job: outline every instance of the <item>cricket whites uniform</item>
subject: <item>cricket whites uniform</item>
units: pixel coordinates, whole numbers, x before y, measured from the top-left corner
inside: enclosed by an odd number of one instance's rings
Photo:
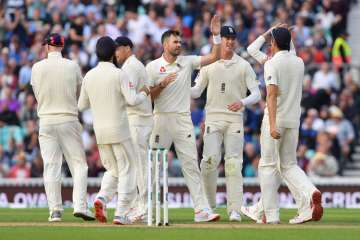
[[[200,68],[201,56],[178,56],[174,63],[169,63],[162,57],[150,62],[146,67],[147,73],[149,78],[150,86],[158,85],[166,76],[172,73],[177,73],[176,80],[171,83],[163,89],[159,95],[154,101],[154,127],[150,139],[150,146],[153,148],[169,148],[174,141],[176,152],[181,162],[183,174],[191,195],[194,204],[195,212],[209,207],[208,203],[206,199],[201,181],[200,171],[198,166],[197,157],[197,152],[193,126],[190,114],[190,103],[191,75],[194,69]]]
[[[278,140],[273,139],[270,134],[269,118],[267,106],[265,112],[262,124],[260,141],[261,147],[261,158],[259,164],[259,174],[263,205],[267,223],[279,221],[278,194],[276,190],[279,188],[278,177],[279,172],[291,191],[297,195],[296,199],[299,209],[299,214],[305,211],[309,208],[312,194],[317,190],[297,164],[296,151],[298,140],[301,109],[300,105],[302,93],[302,87],[304,75],[304,64],[301,59],[288,51],[279,51],[269,60],[265,63],[264,70],[264,77],[266,85],[277,85],[279,93],[277,100],[276,127],[282,137]]]
[[[39,138],[41,153],[44,163],[44,184],[50,212],[59,211],[63,211],[61,192],[61,170],[63,154],[73,177],[73,195],[74,213],[78,212],[85,213],[87,210],[87,175],[88,167],[86,161],[85,154],[81,137],[82,127],[79,122],[78,118],[77,99],[77,89],[81,86],[82,78],[80,68],[76,63],[70,60],[63,58],[60,52],[49,52],[47,58],[35,64],[32,69],[31,82],[38,105],[37,111],[40,119]]]
[[[94,129],[97,142],[102,163],[107,171],[104,175],[98,197],[108,200],[115,194],[116,189],[118,193],[118,199],[115,216],[125,216],[129,210],[130,204],[135,197],[136,193],[135,162],[137,157],[131,139],[127,114],[126,109],[126,104],[134,105],[139,104],[144,101],[147,97],[145,93],[136,94],[135,88],[129,80],[128,76],[122,70],[117,68],[113,63],[107,62],[99,62],[97,66],[91,70],[85,75],[78,104],[80,111],[90,107],[94,118]],[[117,182],[117,189],[112,186]]]
[[[263,46],[266,41],[264,37],[261,34],[255,41],[248,46],[247,50],[250,55],[258,62],[261,64],[263,64],[270,59],[268,55],[260,51],[261,47]],[[260,199],[253,207],[249,208],[243,208],[243,212],[246,211],[246,212],[251,211],[253,214],[252,218],[257,221],[261,222],[262,220],[263,208],[262,198],[260,198]],[[292,40],[290,43],[290,53],[294,55],[296,55],[296,50]],[[276,175],[277,181],[276,179],[278,188],[280,187],[282,181],[281,178],[280,173],[279,171]],[[293,190],[292,193],[295,199],[297,199],[297,195],[295,190]]]
[[[201,162],[201,171],[205,192],[211,208],[216,208],[216,193],[218,172],[217,168],[221,160],[221,146],[224,141],[225,148],[225,168],[227,195],[227,208],[229,215],[233,211],[240,212],[243,196],[243,186],[242,173],[244,132],[243,125],[243,109],[236,112],[228,110],[227,106],[237,101],[242,101],[244,106],[255,103],[261,98],[255,74],[249,63],[239,56],[235,52],[230,60],[221,59],[207,66],[202,68],[196,80],[196,84],[192,89],[192,97],[200,97],[203,90],[207,87],[207,99],[205,108],[206,112],[203,158]],[[247,89],[256,95],[255,98],[251,97],[247,99]]]
[[[137,198],[138,209],[140,213],[146,213],[147,209],[147,153],[149,146],[149,140],[153,125],[153,121],[151,97],[149,95],[142,103],[135,106],[128,105],[127,108],[131,136],[134,143],[135,149],[139,156],[136,160],[136,177],[139,194]],[[136,92],[139,92],[142,87],[147,86],[148,88],[148,80],[145,67],[133,54],[123,64],[122,68],[130,78]]]

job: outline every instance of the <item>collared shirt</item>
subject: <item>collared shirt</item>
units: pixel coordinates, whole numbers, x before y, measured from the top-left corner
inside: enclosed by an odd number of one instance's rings
[[[148,79],[144,65],[133,55],[127,58],[122,67],[122,70],[129,76],[130,80],[134,87],[137,93],[141,88],[145,86],[149,87]],[[134,106],[128,105],[127,108],[128,115],[130,124],[143,125],[147,125],[152,124],[152,109],[151,98],[149,95],[143,102],[139,104]]]
[[[31,84],[33,88],[38,105],[37,109],[40,120],[40,124],[56,124],[78,120],[77,97],[77,89],[82,81],[82,77],[80,67],[73,61],[63,58],[60,52],[49,52],[48,57],[45,59],[40,61],[33,65],[31,76]]]
[[[271,84],[278,86],[277,108],[276,117],[276,124],[278,127],[293,128],[299,128],[300,122],[301,106],[300,106],[302,94],[302,89],[304,77],[304,64],[302,59],[288,51],[279,51],[269,60],[264,64],[264,78],[267,86]],[[264,121],[269,121],[267,105],[265,109]]]
[[[200,64],[201,56],[178,56],[175,62],[169,63],[162,57],[159,58],[149,63],[146,67],[146,69],[149,79],[150,86],[155,86],[159,84],[165,77],[172,73],[177,73],[176,79],[165,88],[161,92],[154,102],[155,107],[154,112],[157,113],[190,113],[190,99],[191,79],[191,75],[194,69],[200,68]]]
[[[206,121],[214,121],[223,120],[233,122],[238,122],[242,121],[242,111],[235,112],[228,110],[228,105],[237,101],[239,101],[247,97],[247,90],[250,89],[257,88],[259,84],[256,80],[256,75],[251,66],[248,62],[236,54],[234,53],[230,60],[221,59],[209,65],[202,68],[196,80],[196,85],[191,89],[201,93],[207,86],[207,99],[205,108],[206,112]]]
[[[96,139],[98,144],[108,144],[119,143],[130,138],[130,134],[126,105],[129,104],[134,105],[139,104],[147,98],[146,94],[142,92],[137,94],[134,87],[130,81],[126,73],[122,70],[116,67],[113,63],[107,62],[99,62],[98,65],[87,73],[84,78],[79,99],[78,106],[81,111],[90,107],[93,117],[94,128]]]

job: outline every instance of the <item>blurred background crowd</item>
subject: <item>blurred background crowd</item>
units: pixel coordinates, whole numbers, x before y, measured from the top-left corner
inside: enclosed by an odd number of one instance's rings
[[[342,171],[346,163],[352,160],[351,155],[358,138],[360,102],[360,83],[349,64],[351,60],[351,51],[347,44],[347,22],[349,9],[353,1],[343,0],[235,0],[231,1],[221,0],[167,0],[129,0],[125,1],[111,0],[9,0],[0,2],[0,178],[25,178],[42,176],[42,162],[38,141],[38,120],[36,112],[36,102],[30,86],[31,66],[36,62],[46,57],[42,44],[43,37],[50,32],[56,32],[66,36],[66,45],[63,55],[78,62],[84,74],[97,64],[95,49],[97,39],[101,36],[108,35],[115,38],[121,35],[129,36],[135,44],[135,54],[144,64],[161,56],[162,50],[160,41],[162,33],[169,28],[180,30],[183,37],[184,54],[205,54],[210,51],[212,39],[209,29],[211,16],[216,13],[221,16],[223,25],[233,25],[237,31],[237,53],[251,62],[260,82],[261,89],[264,97],[263,67],[247,54],[246,47],[276,22],[284,22],[294,26],[292,32],[297,54],[305,61],[306,69],[302,106],[303,110],[298,151],[298,163],[309,175],[322,176],[342,175]],[[259,135],[265,102],[264,100],[245,110],[245,139],[243,173],[245,177],[257,177],[257,166],[260,156]],[[86,151],[90,177],[101,176],[104,170],[101,165],[93,131],[91,112],[85,112],[80,117],[84,126],[83,139]],[[191,113],[197,137],[199,161],[202,153],[202,129],[204,117],[205,92],[201,98],[192,101]],[[181,176],[180,162],[172,150],[169,154],[170,163],[169,176]],[[71,175],[64,164],[64,176]],[[223,163],[220,167],[220,175],[224,175]]]

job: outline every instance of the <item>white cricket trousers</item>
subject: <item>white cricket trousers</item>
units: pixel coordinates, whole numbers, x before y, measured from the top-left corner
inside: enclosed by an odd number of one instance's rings
[[[130,130],[132,138],[134,145],[135,151],[138,157],[135,158],[136,162],[136,177],[137,183],[138,193],[135,204],[139,211],[143,213],[147,213],[147,172],[148,164],[147,162],[149,145],[149,141],[153,126],[152,125],[148,126],[136,125],[132,125],[130,122]]]
[[[270,134],[270,128],[268,122],[263,121],[261,131],[260,143],[261,147],[261,158],[259,164],[259,175],[262,199],[266,221],[269,222],[279,221],[278,193],[279,181],[278,182],[279,170],[281,176],[296,200],[300,212],[310,206],[311,195],[316,189],[304,172],[297,164],[296,152],[298,141],[299,130],[296,128],[285,128],[279,127],[278,130],[282,137],[278,140],[273,139]]]
[[[115,216],[124,216],[130,209],[131,203],[136,196],[136,187],[135,162],[137,157],[135,153],[132,141],[129,139],[120,143],[110,144],[98,144],[98,147],[102,164],[106,170],[103,177],[100,190],[97,196],[102,198],[109,202],[117,191],[117,204],[115,212]]]
[[[203,157],[201,163],[201,173],[206,195],[211,208],[216,208],[216,193],[217,189],[218,167],[222,158],[221,149],[222,144],[224,141],[225,153],[225,169],[227,198],[227,209],[228,213],[234,210],[240,213],[243,197],[243,179],[242,175],[243,153],[243,144],[244,140],[243,123],[238,121],[238,123],[222,121],[205,122],[204,144]]]
[[[65,122],[67,123],[45,125],[40,123],[39,136],[39,142],[44,165],[44,172],[43,174],[45,190],[50,211],[62,211],[61,180],[61,169],[63,157],[64,156],[73,178],[73,200],[74,212],[86,212],[87,208],[87,175],[88,169],[81,137],[82,127],[78,121]]]
[[[197,212],[205,208],[210,208],[204,192],[197,157],[197,151],[193,125],[191,119],[190,114],[171,113],[157,113],[154,117],[154,128],[150,138],[150,144],[151,148],[164,148],[169,149],[173,141],[174,143],[176,152],[182,167],[182,172],[191,195],[192,200],[194,204],[194,210]]]

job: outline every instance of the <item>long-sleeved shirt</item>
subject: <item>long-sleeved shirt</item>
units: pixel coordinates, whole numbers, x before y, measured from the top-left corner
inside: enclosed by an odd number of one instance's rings
[[[81,85],[82,79],[80,68],[75,62],[68,59],[63,58],[60,52],[50,52],[47,58],[33,65],[31,75],[31,84],[33,88],[38,105],[37,109],[40,120],[40,124],[58,124],[71,121],[78,121],[77,96],[77,88]]]
[[[216,121],[221,120],[233,122],[238,122],[242,121],[242,110],[235,112],[229,110],[227,106],[237,101],[242,101],[244,105],[247,105],[255,103],[261,99],[260,91],[259,91],[255,73],[248,62],[234,53],[232,59],[228,60],[221,59],[205,67],[201,68],[200,72],[196,80],[196,85],[191,88],[191,96],[194,98],[199,97],[205,88],[207,87],[207,99],[205,108],[206,112],[206,121]],[[250,96],[246,96],[248,88],[251,92]]]
[[[250,44],[247,48],[248,53],[257,61],[262,64],[264,64],[268,59],[269,61],[269,56],[260,50],[263,45],[266,41],[264,37],[261,34],[254,42]],[[290,53],[296,55],[296,52],[295,47],[292,40],[290,43]]]
[[[82,111],[90,107],[93,115],[94,123],[94,129],[98,145],[99,144],[107,144],[118,143],[130,138],[130,135],[128,119],[126,108],[126,104],[135,105],[142,103],[147,97],[144,92],[137,94],[133,84],[123,70],[117,68],[113,63],[107,62],[99,62],[97,66],[91,70],[85,75],[82,86],[78,106],[81,111]]]
[[[146,70],[143,64],[133,55],[127,58],[123,65],[121,69],[130,77],[131,81],[135,88],[136,92],[139,92],[141,88],[145,86],[149,86]],[[127,109],[129,121],[130,124],[141,125],[152,125],[152,108],[151,99],[149,95],[143,102],[137,105],[133,106],[127,106]]]

